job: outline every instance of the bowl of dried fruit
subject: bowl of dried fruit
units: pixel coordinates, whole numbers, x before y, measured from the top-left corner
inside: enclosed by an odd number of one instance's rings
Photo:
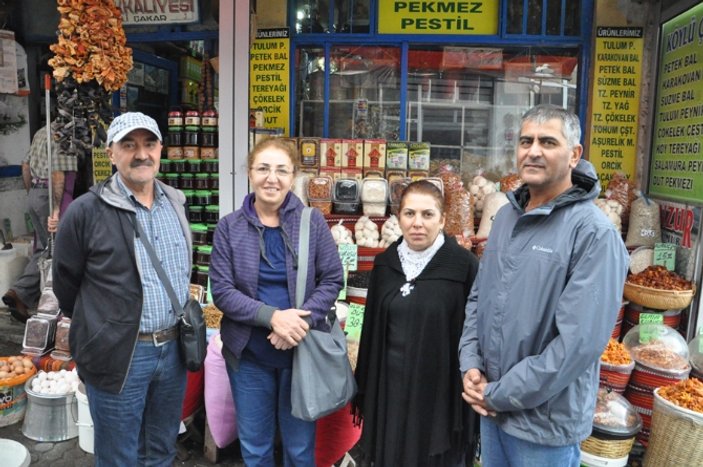
[[[695,285],[677,274],[660,265],[648,266],[643,272],[629,275],[625,283],[623,296],[628,300],[645,307],[662,310],[686,308],[690,304],[695,294]]]

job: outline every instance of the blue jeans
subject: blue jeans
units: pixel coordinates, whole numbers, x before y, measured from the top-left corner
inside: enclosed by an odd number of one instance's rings
[[[239,360],[239,367],[236,371],[227,366],[227,370],[231,385],[236,414],[242,456],[247,467],[275,467],[274,452],[274,444],[277,425],[280,431],[284,452],[284,466],[289,467],[315,467],[315,423],[302,420],[291,416],[291,368],[279,369],[262,366],[247,358]]]
[[[90,384],[85,384],[94,426],[95,466],[99,467],[108,466],[172,466],[176,453],[176,445],[186,384],[186,370],[179,353],[178,340],[174,340],[156,348],[152,342],[137,341],[125,385],[119,395],[103,391]]]
[[[580,451],[578,443],[565,446],[546,446],[519,439],[506,433],[495,423],[487,417],[481,417],[481,466],[487,467],[580,467]]]

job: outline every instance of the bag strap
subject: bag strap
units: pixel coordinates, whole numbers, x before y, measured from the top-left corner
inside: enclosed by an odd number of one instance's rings
[[[180,302],[177,298],[171,282],[162,266],[154,249],[147,237],[144,233],[140,224],[139,220],[135,218],[133,225],[135,229],[137,236],[140,240],[145,248],[151,260],[152,264],[168,295],[174,310],[177,314],[178,318],[181,318],[184,314],[183,308]]]
[[[312,211],[312,207],[304,207],[301,216],[299,234],[298,257],[296,289],[296,308],[300,308],[304,302],[307,278],[309,247],[310,219]]]

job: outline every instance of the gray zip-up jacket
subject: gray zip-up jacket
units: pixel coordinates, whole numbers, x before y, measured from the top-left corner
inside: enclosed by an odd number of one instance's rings
[[[621,304],[623,287],[628,267],[628,255],[620,235],[608,219],[593,202],[601,190],[594,169],[588,161],[580,161],[572,173],[574,187],[547,204],[528,212],[524,210],[529,197],[526,185],[508,194],[510,202],[497,213],[466,308],[466,316],[459,348],[461,374],[472,368],[479,368],[488,379],[485,395],[488,405],[497,412],[495,421],[505,432],[518,438],[543,445],[562,446],[579,442],[590,435],[599,377],[599,358],[610,336]]]

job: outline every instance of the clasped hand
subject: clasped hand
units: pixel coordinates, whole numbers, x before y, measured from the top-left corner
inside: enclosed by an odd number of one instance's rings
[[[462,396],[465,401],[470,404],[473,409],[482,416],[495,416],[496,412],[489,408],[484,396],[485,389],[488,383],[484,375],[477,369],[474,368],[469,370],[464,374],[463,381],[463,391]]]
[[[290,308],[286,310],[278,310],[274,311],[271,321],[272,332],[268,335],[268,339],[275,348],[279,350],[287,350],[298,345],[301,340],[306,336],[309,329],[309,325],[303,318],[310,315],[310,311]]]

